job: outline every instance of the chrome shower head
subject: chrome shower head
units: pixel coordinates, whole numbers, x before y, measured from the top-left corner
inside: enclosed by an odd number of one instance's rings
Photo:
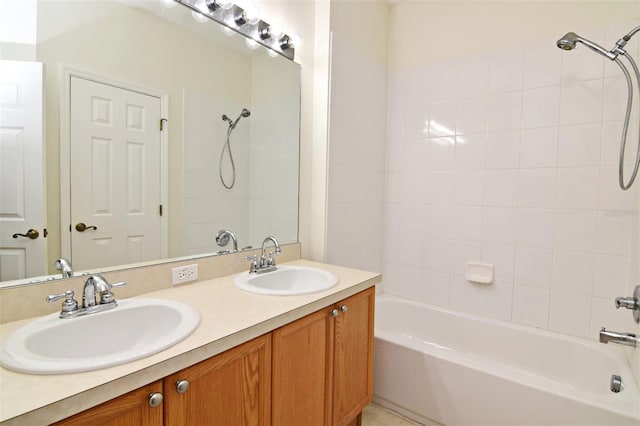
[[[233,125],[233,121],[225,114],[222,115],[222,120],[227,122],[231,126]]]
[[[569,32],[557,41],[557,46],[564,50],[572,50],[576,48],[578,42],[583,44],[591,49],[596,52],[606,57],[611,60],[614,60],[619,54],[614,52],[609,51],[597,44],[591,41],[580,36],[573,32]]]
[[[562,49],[565,50],[570,50],[574,49],[579,38],[574,32],[570,32],[566,34],[563,37],[557,41],[557,46]]]
[[[251,113],[250,112],[248,109],[244,108],[243,107],[241,114],[241,116],[247,118],[245,117],[249,117]]]

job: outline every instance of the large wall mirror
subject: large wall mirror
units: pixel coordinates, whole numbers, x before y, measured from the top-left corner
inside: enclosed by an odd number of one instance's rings
[[[220,25],[210,20],[196,20],[188,8],[162,0],[93,1],[31,0],[3,0],[3,13],[11,25],[2,21],[0,33],[0,115],[0,287],[62,277],[54,268],[55,259],[67,257],[75,271],[103,271],[182,257],[225,254],[233,245],[220,246],[215,239],[220,230],[230,230],[237,237],[238,248],[259,247],[266,235],[275,235],[281,244],[298,241],[298,208],[300,77],[299,65],[262,47],[250,50],[242,35],[226,33]]]

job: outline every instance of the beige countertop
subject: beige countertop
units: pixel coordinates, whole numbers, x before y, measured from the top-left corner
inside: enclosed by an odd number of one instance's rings
[[[338,276],[339,282],[336,287],[319,293],[297,296],[266,296],[246,292],[236,288],[232,281],[233,275],[148,293],[139,297],[176,300],[187,304],[200,311],[201,319],[199,327],[189,337],[168,349],[143,359],[118,366],[84,373],[57,375],[34,375],[18,373],[0,367],[0,422],[7,425],[17,424],[28,425],[48,424],[101,403],[173,373],[275,329],[374,285],[381,280],[380,274],[302,260],[285,263],[291,265],[307,265],[327,270]],[[33,319],[0,324],[0,338],[4,337],[21,326]],[[96,330],[105,334],[105,338],[119,330]]]

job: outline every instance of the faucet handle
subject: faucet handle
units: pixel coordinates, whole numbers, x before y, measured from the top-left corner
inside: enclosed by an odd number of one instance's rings
[[[100,294],[101,300],[100,304],[103,304],[115,302],[115,300],[111,291],[111,289],[115,287],[117,288],[126,286],[127,284],[125,281],[113,283],[109,283],[105,281],[108,286],[108,290]]]
[[[267,266],[275,266],[276,264],[274,257],[274,256],[279,254],[279,252],[270,252],[268,256],[267,262]]]
[[[72,290],[68,290],[63,293],[58,294],[50,295],[46,298],[47,302],[51,303],[61,299],[66,298],[62,305],[61,315],[59,316],[64,317],[64,314],[78,310],[78,302],[74,298],[74,293]]]
[[[635,310],[640,309],[640,302],[637,298],[633,297],[617,297],[615,300],[615,305],[617,309],[623,307],[631,310]]]
[[[255,273],[258,269],[258,255],[252,255],[250,256],[244,256],[244,259],[247,260],[251,261],[250,271],[248,272],[253,273]]]

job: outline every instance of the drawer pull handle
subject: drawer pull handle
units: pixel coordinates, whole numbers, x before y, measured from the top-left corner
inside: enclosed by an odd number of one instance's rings
[[[176,382],[176,389],[179,394],[184,394],[188,389],[190,384],[189,381],[183,379]]]
[[[163,394],[159,392],[154,392],[149,395],[149,397],[148,402],[150,407],[155,408],[161,405],[163,401]]]

